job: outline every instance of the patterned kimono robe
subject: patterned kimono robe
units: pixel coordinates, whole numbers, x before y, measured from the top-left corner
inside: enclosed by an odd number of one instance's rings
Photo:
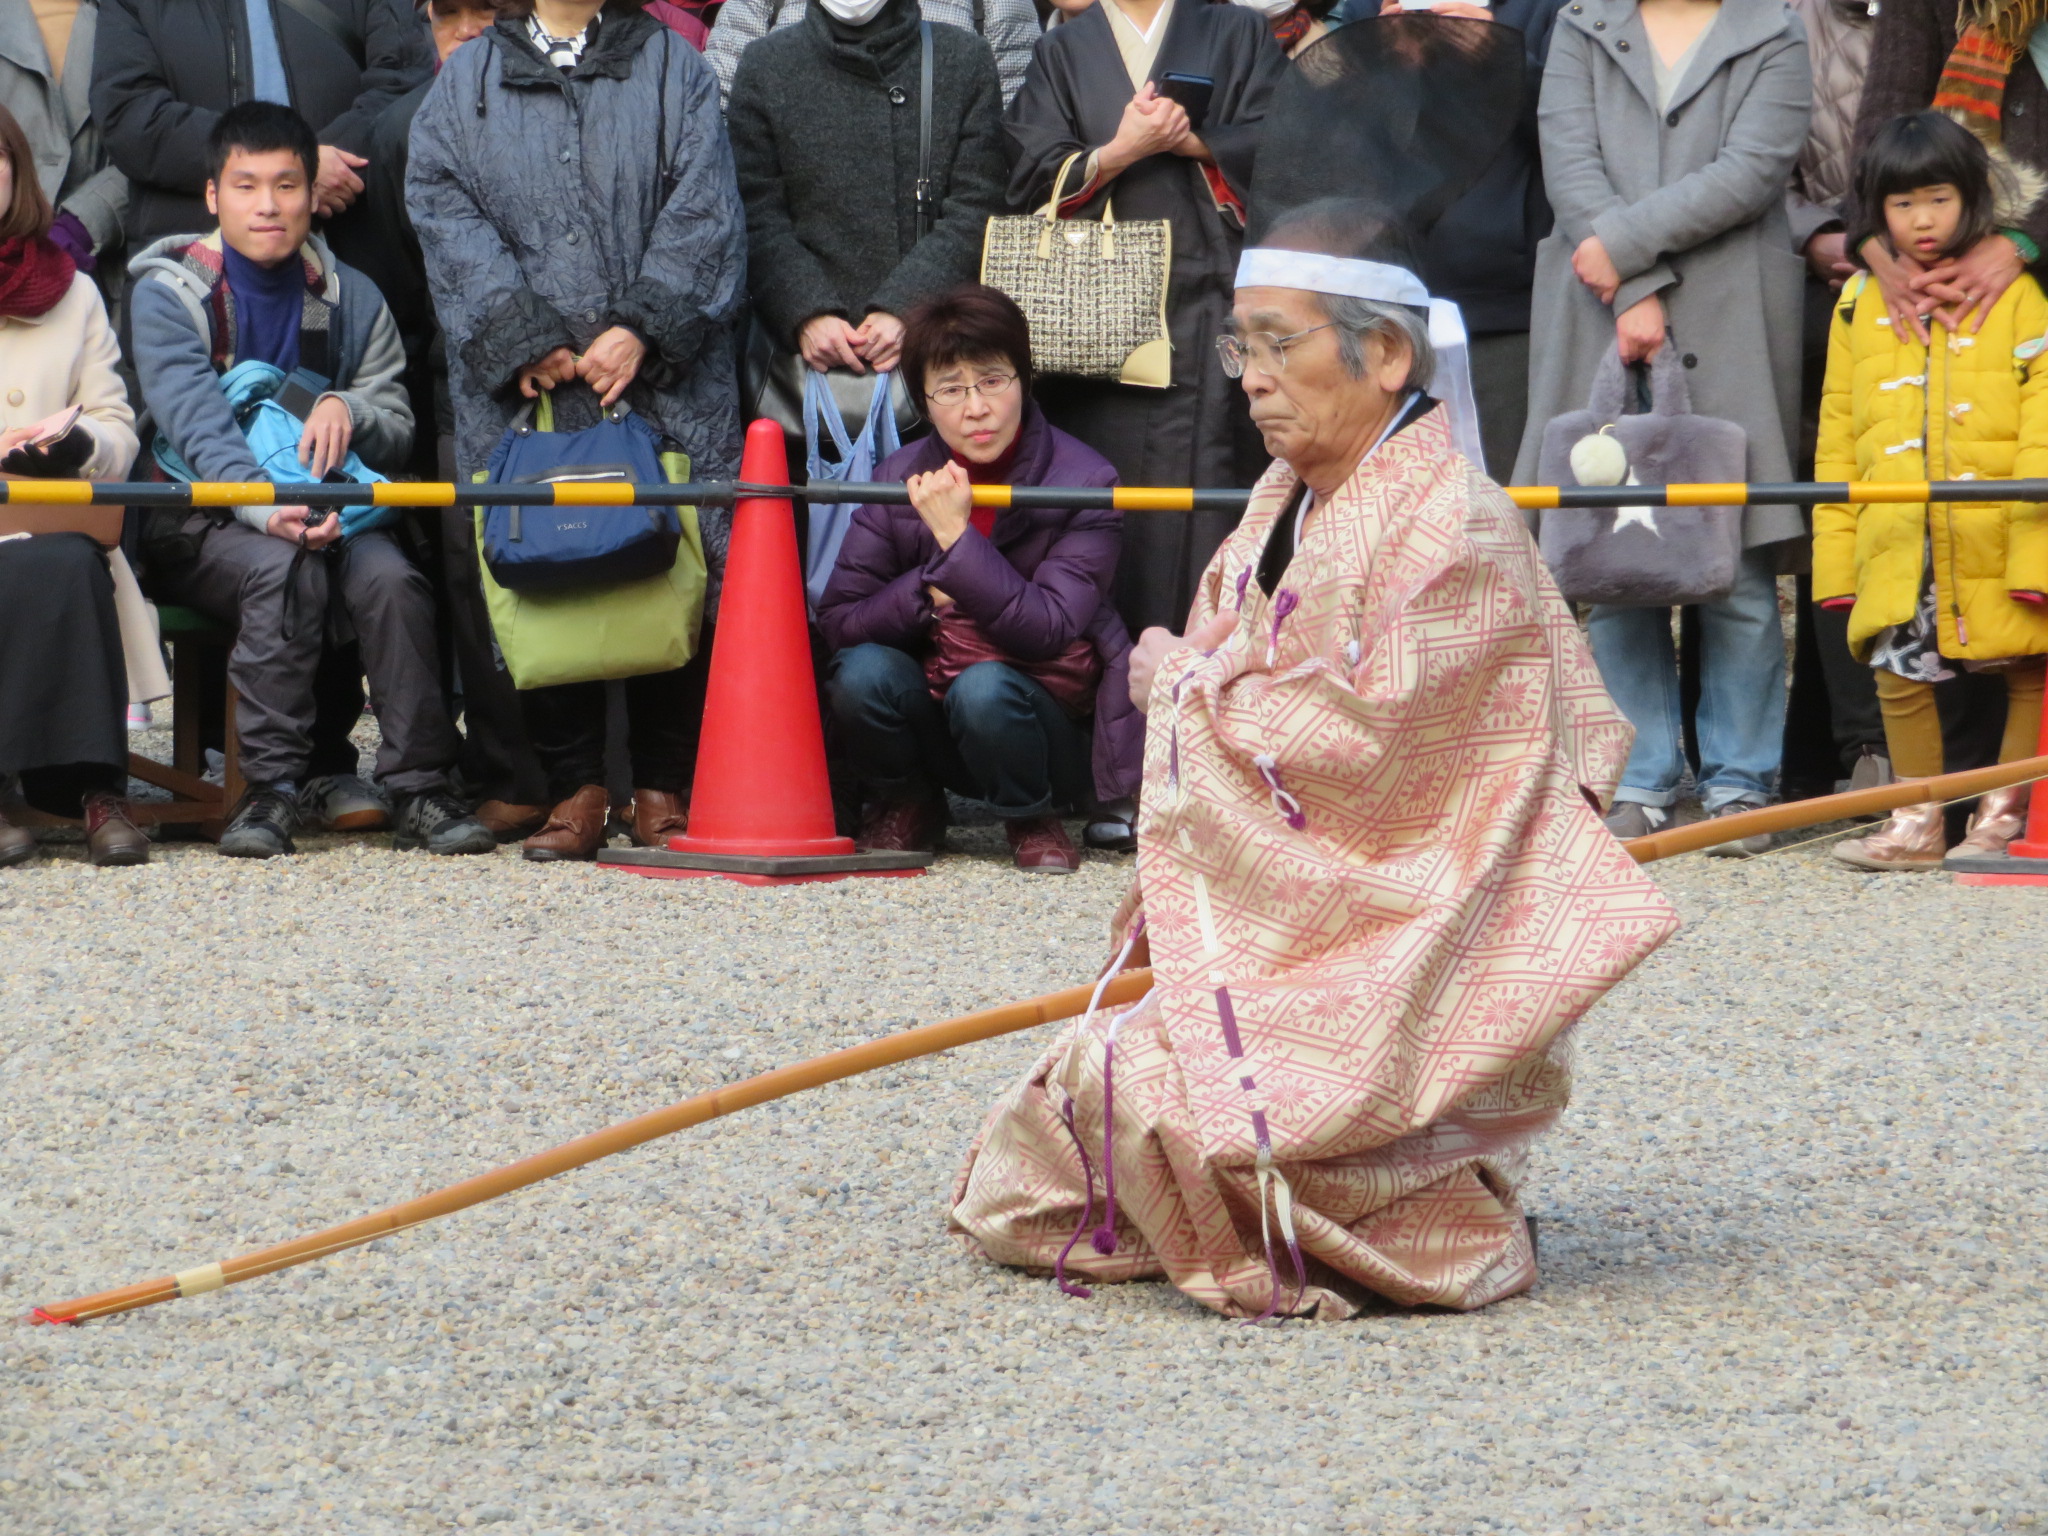
[[[1452,448],[1441,409],[1432,409],[1380,445],[1311,520],[1270,597],[1255,574],[1270,533],[1299,488],[1281,462],[1263,477],[1241,526],[1206,569],[1190,627],[1234,606],[1239,626],[1214,653],[1178,652],[1159,671],[1149,712],[1138,879],[1117,926],[1145,923],[1155,988],[1131,1010],[1095,1012],[1071,1026],[991,1113],[958,1178],[952,1224],[969,1248],[996,1261],[1117,1281],[1165,1276],[1202,1303],[1233,1316],[1349,1316],[1373,1293],[1400,1303],[1473,1309],[1532,1285],[1535,1257],[1517,1197],[1530,1143],[1557,1121],[1569,1098],[1571,1029],[1583,1012],[1676,928],[1676,914],[1602,825],[1585,792],[1606,800],[1627,757],[1632,732],[1608,699],[1577,629],[1507,497]]]

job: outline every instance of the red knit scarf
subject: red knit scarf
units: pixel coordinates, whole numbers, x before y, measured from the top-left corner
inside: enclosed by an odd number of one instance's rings
[[[1965,0],[1958,13],[1958,39],[1940,74],[1933,101],[1934,108],[1955,117],[1990,146],[2001,144],[2003,100],[2011,68],[2026,47],[2029,35],[2048,9],[2038,0]]]
[[[44,236],[19,236],[0,242],[0,318],[37,318],[50,311],[68,292],[76,270],[72,258]]]

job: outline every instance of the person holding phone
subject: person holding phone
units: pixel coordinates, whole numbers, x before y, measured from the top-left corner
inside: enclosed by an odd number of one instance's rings
[[[1241,5],[1202,5],[1195,0],[1102,0],[1046,34],[1005,121],[1015,156],[1008,197],[1015,209],[1041,208],[1069,157],[1079,157],[1063,188],[1062,217],[1098,219],[1109,200],[1119,221],[1165,219],[1173,226],[1166,318],[1173,347],[1173,380],[1165,390],[1069,377],[1042,380],[1039,399],[1049,421],[1111,460],[1122,484],[1142,486],[1239,486],[1251,484],[1268,463],[1241,393],[1223,373],[1212,342],[1227,322],[1250,185],[1256,130],[1286,60],[1260,14]],[[1237,519],[1228,513],[1151,513],[1128,523],[1113,596],[1133,633],[1154,625],[1179,630],[1204,567]]]

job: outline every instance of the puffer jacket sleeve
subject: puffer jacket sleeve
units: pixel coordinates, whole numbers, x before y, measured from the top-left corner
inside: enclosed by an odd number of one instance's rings
[[[718,111],[714,73],[697,52],[665,30],[642,50],[637,67],[661,67],[654,87],[665,94],[665,117],[671,139],[666,160],[676,180],[649,234],[638,275],[611,303],[608,320],[635,330],[650,347],[640,372],[650,385],[663,389],[689,371],[708,339],[725,334],[740,311],[746,272],[746,221],[735,179],[732,154]]]
[[[899,549],[894,527],[902,515],[896,509],[867,503],[857,509],[849,525],[831,578],[818,604],[817,621],[826,642],[835,652],[866,642],[912,647],[927,635],[933,611],[922,564]]]
[[[1814,477],[1821,482],[1854,480],[1858,477],[1853,408],[1854,362],[1851,321],[1843,316],[1839,303],[1831,322],[1827,364],[1821,401]],[[1857,506],[1848,503],[1816,504],[1813,514],[1814,541],[1811,595],[1816,603],[1854,597],[1856,590],[1856,544]],[[1868,278],[1860,274],[1849,281],[1856,286],[1851,296],[1852,311]]]
[[[1107,595],[1121,546],[1121,513],[1098,509],[1075,513],[1031,576],[1026,577],[986,538],[972,528],[925,566],[925,580],[948,594],[1002,650],[1026,662],[1053,659],[1084,633]]]
[[[1003,134],[1001,89],[992,55],[978,39],[967,62],[971,83],[945,195],[930,231],[912,247],[870,298],[870,308],[901,316],[916,302],[973,277],[978,270],[988,218],[1003,211],[1007,165]],[[957,31],[946,41],[965,40]]]
[[[489,125],[470,106],[479,89],[479,72],[495,66],[494,46],[482,39],[457,51],[427,94],[415,118],[409,138],[406,199],[422,249],[435,308],[451,352],[458,354],[480,389],[496,394],[512,388],[518,371],[558,347],[573,347],[575,338],[562,314],[527,285],[515,256],[483,210],[472,188],[481,149],[476,139]]]
[[[2011,506],[2006,556],[2006,589],[2018,593],[2048,593],[2048,507],[2035,502]],[[2018,435],[2019,448],[2013,473],[2016,478],[2048,478],[2048,347],[2027,361],[2027,373],[2021,384]],[[2014,341],[2021,346],[2048,342],[2048,299],[2031,275],[2023,275],[2017,284],[2023,291],[2014,320]]]
[[[1032,62],[1036,43],[1043,31],[1036,8],[1029,0],[984,0],[980,7],[982,15],[982,32],[993,53],[1000,81],[1002,102],[1005,108],[1020,89]]]

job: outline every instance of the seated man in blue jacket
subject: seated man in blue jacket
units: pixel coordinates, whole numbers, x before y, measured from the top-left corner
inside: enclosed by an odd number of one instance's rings
[[[287,106],[250,100],[224,113],[211,134],[207,205],[220,227],[206,237],[173,236],[154,242],[131,263],[134,364],[155,427],[198,481],[254,481],[266,478],[219,385],[222,373],[251,358],[269,363],[288,376],[278,400],[306,421],[299,452],[305,481],[318,481],[355,451],[370,466],[396,467],[409,450],[415,427],[401,379],[405,358],[395,325],[376,287],[310,235],[319,147],[311,128]],[[246,506],[192,514],[184,526],[198,553],[158,582],[168,595],[237,628],[228,674],[237,694],[241,768],[249,785],[218,844],[224,855],[261,858],[292,851],[315,714],[314,678],[325,642],[358,638],[382,735],[376,775],[395,802],[394,846],[449,854],[489,852],[496,841],[451,793],[450,773],[460,746],[439,682],[431,588],[387,532],[370,528],[343,539],[341,520],[298,506]]]

